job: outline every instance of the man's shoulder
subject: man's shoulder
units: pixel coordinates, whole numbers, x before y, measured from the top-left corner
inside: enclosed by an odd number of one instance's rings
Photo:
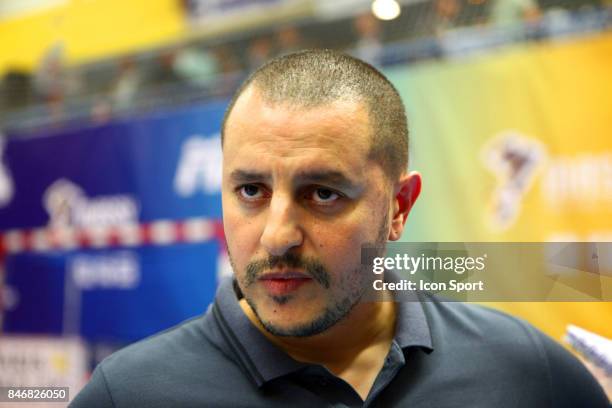
[[[246,381],[239,366],[225,350],[221,348],[205,323],[206,315],[190,320],[119,350],[103,360],[97,367],[88,384],[73,402],[73,406],[167,406],[172,403],[187,406],[195,402],[209,391],[213,395],[226,387],[236,386],[236,382]]]
[[[118,350],[103,360],[100,364],[106,372],[116,372],[138,370],[149,368],[163,368],[170,369],[188,364],[193,364],[202,359],[206,359],[223,354],[210,340],[208,333],[205,333],[203,320],[205,316],[198,316]]]
[[[489,341],[492,336],[502,339],[510,337],[514,338],[523,336],[530,337],[533,326],[521,319],[496,309],[479,304],[454,301],[448,301],[429,294],[424,294],[421,299],[428,321],[438,330],[462,332],[465,338],[486,336]]]
[[[493,308],[479,304],[452,301],[446,302],[432,296],[425,296],[423,306],[428,319],[436,347],[442,347],[487,350],[492,349],[500,356],[506,354],[524,361],[532,362],[534,358],[539,359],[546,359],[546,349],[551,347],[564,349],[558,343],[526,321],[522,319]]]
[[[439,353],[433,364],[443,365],[447,370],[455,375],[463,374],[489,382],[503,383],[509,389],[515,389],[515,396],[524,395],[538,395],[544,398],[550,406],[608,406],[606,397],[600,386],[580,361],[556,341],[526,321],[498,310],[481,305],[458,302],[442,302],[434,296],[426,295],[422,303],[429,322],[434,344],[434,354]]]

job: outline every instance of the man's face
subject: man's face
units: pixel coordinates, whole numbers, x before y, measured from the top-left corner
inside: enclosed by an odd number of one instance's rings
[[[285,104],[270,105],[261,98],[256,89],[251,86],[238,99],[226,124],[224,137],[222,198],[224,227],[231,261],[239,286],[246,300],[266,329],[275,335],[294,336],[308,336],[322,332],[347,315],[363,294],[371,273],[361,267],[361,247],[365,244],[384,244],[389,234],[390,191],[381,167],[367,158],[370,145],[368,115],[365,106],[360,103],[339,101],[320,107],[304,109]]]

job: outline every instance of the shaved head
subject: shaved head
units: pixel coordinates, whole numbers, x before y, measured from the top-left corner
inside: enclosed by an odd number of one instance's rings
[[[222,143],[224,138],[226,123],[231,118],[231,113],[236,102],[247,88],[254,87],[268,105],[292,106],[296,109],[309,109],[329,105],[337,101],[341,101],[361,103],[367,108],[370,127],[370,141],[369,158],[381,165],[387,177],[391,180],[397,180],[406,170],[408,163],[408,133],[405,109],[398,92],[385,76],[369,64],[339,52],[328,50],[308,50],[282,56],[270,61],[258,69],[246,80],[235,94],[226,111],[222,128]]]

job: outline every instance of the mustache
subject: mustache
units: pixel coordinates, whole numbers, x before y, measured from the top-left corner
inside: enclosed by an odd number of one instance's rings
[[[245,281],[246,286],[253,285],[265,271],[280,267],[295,268],[303,269],[307,274],[326,289],[330,287],[330,275],[322,263],[314,258],[308,257],[302,257],[296,254],[290,253],[279,256],[270,256],[266,259],[251,262],[246,266]]]

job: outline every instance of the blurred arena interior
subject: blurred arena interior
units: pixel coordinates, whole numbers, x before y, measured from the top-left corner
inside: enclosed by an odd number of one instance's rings
[[[612,77],[612,3],[608,0],[112,0],[8,0],[0,2],[0,273],[1,278],[0,385],[68,383],[74,396],[95,364],[115,349],[203,312],[213,296],[218,277],[231,273],[224,251],[220,204],[218,130],[226,102],[248,74],[272,57],[307,48],[338,49],[368,61],[389,76],[406,102],[411,134],[411,165],[424,174],[425,192],[409,222],[403,241],[444,242],[497,242],[612,241]],[[600,279],[566,302],[513,302],[507,298],[489,304],[525,318],[559,341],[569,323],[612,338],[612,257],[607,257],[601,256]],[[578,270],[585,255],[577,254]]]
[[[170,39],[146,46],[127,45],[129,52],[105,52],[97,58],[70,63],[69,39],[60,38],[71,16],[68,11],[53,17],[56,33],[54,37],[37,40],[46,45],[34,66],[23,68],[13,66],[10,55],[5,55],[1,66],[3,79],[0,85],[0,122],[4,131],[62,124],[106,121],[114,117],[229,96],[250,71],[274,56],[305,48],[327,48],[345,51],[380,67],[465,57],[472,54],[489,52],[518,43],[556,41],[562,38],[582,36],[607,30],[610,24],[610,5],[601,0],[418,0],[400,1],[400,15],[387,21],[374,17],[368,1],[217,1],[177,1],[186,21],[182,33],[169,35]],[[108,30],[112,30],[112,16],[101,15],[101,19],[108,22]],[[16,46],[19,41],[4,35],[4,40]],[[10,0],[4,19],[10,18]],[[115,48],[121,51],[126,45],[118,43]]]

